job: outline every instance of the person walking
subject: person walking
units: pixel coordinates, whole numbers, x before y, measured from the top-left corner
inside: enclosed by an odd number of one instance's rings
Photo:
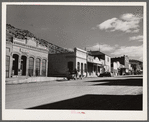
[[[76,80],[78,76],[78,72],[76,68],[74,70]]]

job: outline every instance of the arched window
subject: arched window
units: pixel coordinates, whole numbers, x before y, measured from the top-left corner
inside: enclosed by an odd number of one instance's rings
[[[42,76],[46,76],[46,60],[44,60],[46,59],[42,60]]]
[[[79,73],[80,71],[80,62],[77,62],[77,69]]]
[[[38,57],[36,60],[36,76],[39,76],[40,74],[40,59]]]
[[[29,59],[29,67],[28,72],[29,76],[33,76],[34,66],[34,59],[35,58],[31,57]]]
[[[18,75],[18,63],[19,55],[17,54],[13,54],[13,64],[12,68],[13,72],[12,70],[12,75]]]
[[[81,63],[81,74],[83,74],[83,63]]]

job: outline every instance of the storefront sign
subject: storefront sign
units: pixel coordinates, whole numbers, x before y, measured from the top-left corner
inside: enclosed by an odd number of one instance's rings
[[[24,49],[20,48],[20,51],[24,53],[28,53],[29,51],[26,49]]]
[[[102,64],[102,60],[101,62],[96,56],[95,60],[94,57],[90,56],[88,56],[87,61],[92,63],[101,64]]]
[[[87,59],[87,61],[93,63],[94,57],[90,56],[88,56]]]

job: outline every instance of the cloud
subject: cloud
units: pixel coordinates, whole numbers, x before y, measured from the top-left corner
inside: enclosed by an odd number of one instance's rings
[[[131,46],[125,47],[127,46],[122,46],[118,49],[117,49],[112,53],[111,54],[116,56],[117,57],[118,56],[127,55],[131,58],[133,58],[137,59],[135,58],[139,59],[143,59],[143,45],[139,46]]]
[[[139,24],[141,21],[142,17],[140,15],[136,15],[129,13],[121,15],[119,19],[117,18],[112,18],[105,21],[98,25],[96,26],[101,30],[105,30],[111,32],[118,30],[116,31],[122,31],[128,33],[135,33],[139,32]]]
[[[104,51],[106,55],[107,54],[111,55],[111,57],[117,57],[125,55],[128,55],[130,59],[134,59],[143,60],[143,45],[137,46],[120,46],[116,44],[113,46],[106,44],[100,44],[98,43],[92,46],[88,46],[86,49],[88,52],[89,50],[94,51],[99,51],[100,48],[100,51],[104,53]]]
[[[100,50],[102,53],[102,51],[105,52],[109,52],[115,50],[115,46],[111,46],[106,44],[97,44],[99,43],[96,44],[92,46],[87,47],[86,49],[89,50],[95,51]],[[117,46],[117,45],[116,44],[116,46]]]
[[[139,36],[134,36],[129,38],[130,41],[133,41],[134,40],[142,42],[143,40],[143,35],[137,35]]]

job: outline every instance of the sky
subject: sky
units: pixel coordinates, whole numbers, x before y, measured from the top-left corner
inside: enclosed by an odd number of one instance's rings
[[[50,42],[61,47],[71,49],[77,47],[82,49],[93,50],[99,50],[112,57],[117,57],[125,55],[128,55],[130,59],[134,59],[142,61],[143,59],[143,6],[86,6],[52,5],[7,5],[6,18],[7,24],[10,24],[15,27],[20,29],[24,29],[29,31],[39,38]]]

